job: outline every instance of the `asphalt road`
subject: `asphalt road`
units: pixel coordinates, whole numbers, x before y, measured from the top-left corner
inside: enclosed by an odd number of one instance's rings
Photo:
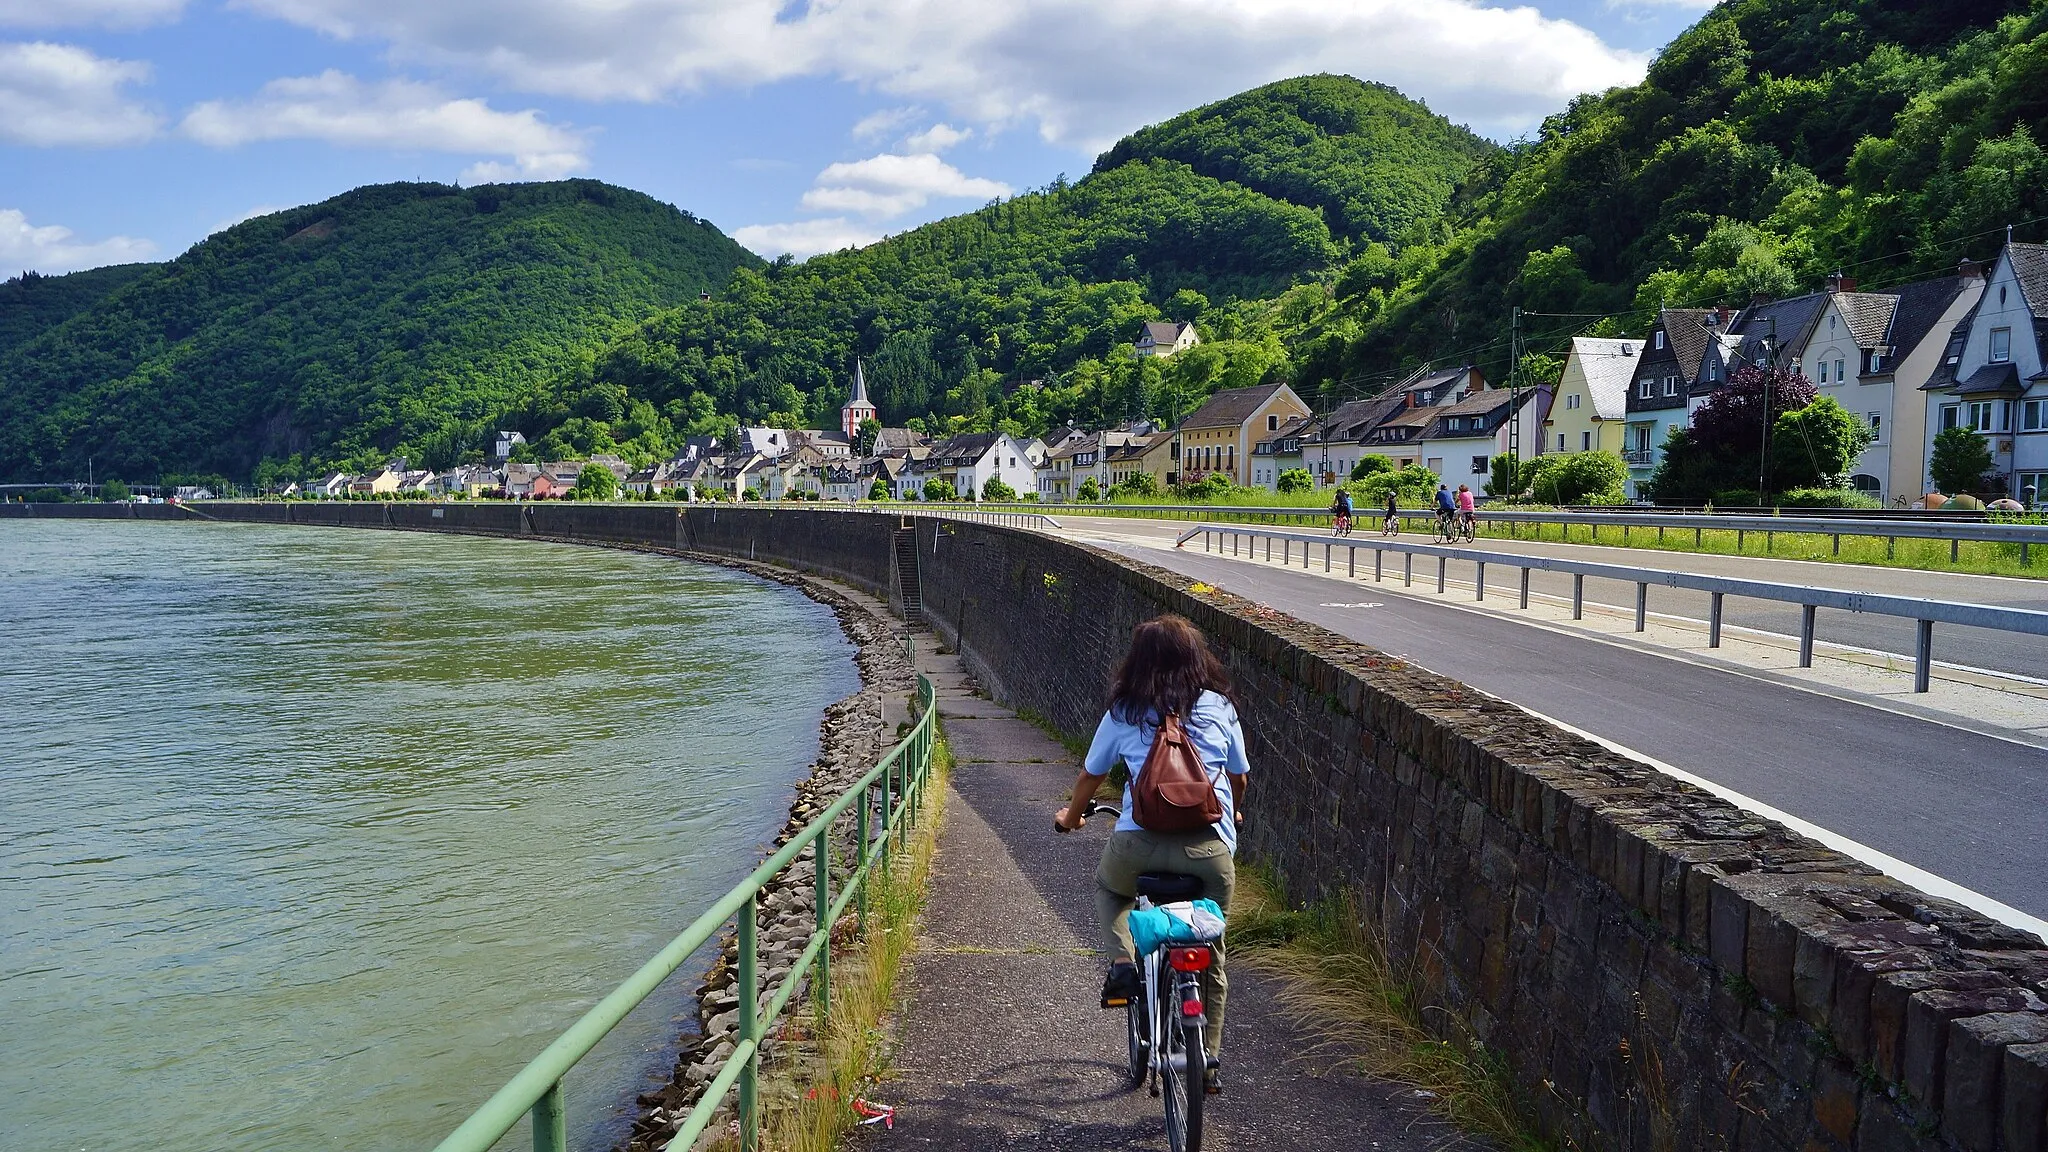
[[[2048,918],[2048,751],[1592,639],[1572,636],[1398,594],[1375,598],[1370,588],[1326,578],[1315,572],[1276,570],[1195,551],[1168,551],[1129,542],[1111,543],[1095,542],[1144,562],[1167,567],[1355,639],[1728,788],[2039,918]],[[1102,525],[1074,524],[1074,535],[1096,535]]]
[[[1694,572],[1821,587],[2048,610],[2048,581],[1831,564],[1486,538],[1468,546],[1476,550],[1571,557],[1594,562]],[[2048,679],[2048,638],[1971,628],[1936,626],[1934,644],[1936,661],[2037,679]],[[1821,643],[1852,646],[1912,658],[1916,643],[1915,623],[1908,619],[1822,611],[1816,617],[1816,637]],[[1724,604],[1724,626],[1798,636],[1801,610],[1795,605],[1728,597]],[[1070,518],[1065,525],[1074,534],[1104,533],[1168,544],[1192,525],[1185,522]],[[1655,587],[1649,600],[1649,611],[1706,620],[1709,610],[1708,594]],[[1636,588],[1632,583],[1587,579],[1587,602],[1634,612]],[[1569,575],[1533,572],[1531,594],[1569,601],[1573,585]],[[1517,590],[1518,570],[1489,570],[1489,585],[1510,596]],[[1474,565],[1452,561],[1448,579],[1469,584],[1474,578]],[[1435,561],[1418,557],[1415,578],[1435,580]],[[1376,531],[1362,531],[1349,538],[1356,543],[1378,539]],[[1400,558],[1389,553],[1389,572],[1399,572]],[[1412,543],[1428,541],[1410,532],[1398,539]],[[1360,552],[1361,571],[1367,571],[1371,553]],[[1320,570],[1321,548],[1314,549],[1314,569]],[[1344,565],[1344,552],[1339,549],[1336,564]],[[1200,550],[1199,538],[1186,547]]]

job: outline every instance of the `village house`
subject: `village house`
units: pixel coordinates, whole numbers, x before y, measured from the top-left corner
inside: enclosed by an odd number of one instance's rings
[[[302,488],[302,494],[312,497],[327,499],[339,498],[347,493],[354,478],[345,473],[336,472],[318,480],[308,481]]]
[[[1303,468],[1304,434],[1316,423],[1308,416],[1294,416],[1281,421],[1277,429],[1254,443],[1251,456],[1251,486],[1277,491],[1279,473]]]
[[[1276,434],[1283,420],[1309,417],[1309,407],[1284,382],[1222,391],[1213,395],[1180,424],[1180,472],[1183,483],[1197,483],[1209,474],[1221,473],[1240,486],[1251,486],[1252,449],[1259,438]]]
[[[1135,354],[1141,357],[1157,356],[1166,358],[1201,342],[1193,324],[1188,322],[1146,322],[1142,327],[1134,346]]]
[[[1664,443],[1672,428],[1688,426],[1690,386],[1703,362],[1711,332],[1706,320],[1717,314],[1711,309],[1665,309],[1659,311],[1658,319],[1643,342],[1631,374],[1631,382],[1625,402],[1623,455],[1629,469],[1629,495],[1636,496],[1647,490],[1647,484],[1659,460]]]
[[[2048,245],[2008,242],[1993,264],[1972,310],[1951,332],[1939,364],[1925,386],[1927,413],[1922,455],[1931,455],[1933,438],[1943,429],[1962,426],[1985,437],[1994,462],[1987,480],[2007,496],[2033,504],[2048,498],[2048,363],[2044,363],[2044,346],[2048,346]]]
[[[376,496],[396,493],[404,478],[403,470],[386,467],[370,475],[353,479],[350,485],[350,491],[357,496]]]
[[[1463,483],[1479,491],[1490,474],[1492,457],[1512,452],[1527,460],[1541,454],[1541,425],[1550,408],[1553,386],[1547,384],[1516,390],[1502,388],[1481,391],[1453,404],[1436,409],[1437,420],[1419,438],[1425,466],[1454,488]]]
[[[527,443],[526,437],[519,431],[497,431],[493,449],[493,458],[500,463],[507,461],[516,448]]]
[[[1562,453],[1602,451],[1620,454],[1624,448],[1627,395],[1643,340],[1574,337],[1568,352],[1545,425],[1544,451]]]
[[[1002,431],[957,434],[934,445],[926,464],[926,471],[950,482],[962,498],[979,498],[989,480],[996,478],[1016,492],[1032,491],[1035,486],[1035,471],[1027,461],[1022,445]]]

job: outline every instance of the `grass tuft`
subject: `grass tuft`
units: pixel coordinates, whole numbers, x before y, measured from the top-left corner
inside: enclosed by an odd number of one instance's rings
[[[1418,976],[1393,962],[1382,938],[1355,903],[1346,900],[1302,908],[1287,907],[1272,877],[1241,867],[1231,910],[1229,936],[1234,961],[1279,980],[1281,1005],[1310,1038],[1311,1052],[1341,1057],[1366,1074],[1429,1092],[1433,1110],[1461,1129],[1514,1152],[1557,1152],[1574,1146],[1545,1135],[1498,1051],[1479,1043],[1457,1019],[1435,1005]]]

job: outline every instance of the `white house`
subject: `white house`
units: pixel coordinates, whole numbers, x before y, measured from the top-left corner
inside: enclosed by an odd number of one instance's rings
[[[1931,455],[1933,437],[1948,427],[1967,427],[1985,436],[1992,451],[1995,483],[2009,495],[2024,499],[2029,486],[2037,503],[2048,493],[2048,371],[2044,371],[2042,341],[2048,334],[2048,245],[2009,242],[1994,264],[1973,310],[1953,331],[1930,380],[1922,387],[1928,402],[1923,455]]]
[[[1465,399],[1436,410],[1437,419],[1420,437],[1420,451],[1424,465],[1450,485],[1468,484],[1478,491],[1489,476],[1492,457],[1518,447],[1521,458],[1533,458],[1541,453],[1543,423],[1548,414],[1552,390],[1549,384],[1521,390],[1491,389],[1468,395]]]
[[[928,477],[934,475],[949,481],[963,498],[972,493],[977,499],[988,481],[995,477],[1019,494],[1036,490],[1036,471],[1022,444],[1002,431],[959,434],[935,445],[922,467]]]
[[[1134,346],[1137,356],[1170,356],[1198,344],[1200,340],[1192,323],[1184,322],[1147,322],[1143,326]]]

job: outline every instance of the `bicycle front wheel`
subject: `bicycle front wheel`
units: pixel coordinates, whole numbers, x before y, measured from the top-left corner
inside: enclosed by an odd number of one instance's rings
[[[1165,1057],[1159,1062],[1161,1095],[1163,1099],[1170,1152],[1198,1152],[1201,1146],[1206,1058],[1200,1023],[1195,1021],[1182,1022],[1174,989],[1168,984],[1163,1005]]]

